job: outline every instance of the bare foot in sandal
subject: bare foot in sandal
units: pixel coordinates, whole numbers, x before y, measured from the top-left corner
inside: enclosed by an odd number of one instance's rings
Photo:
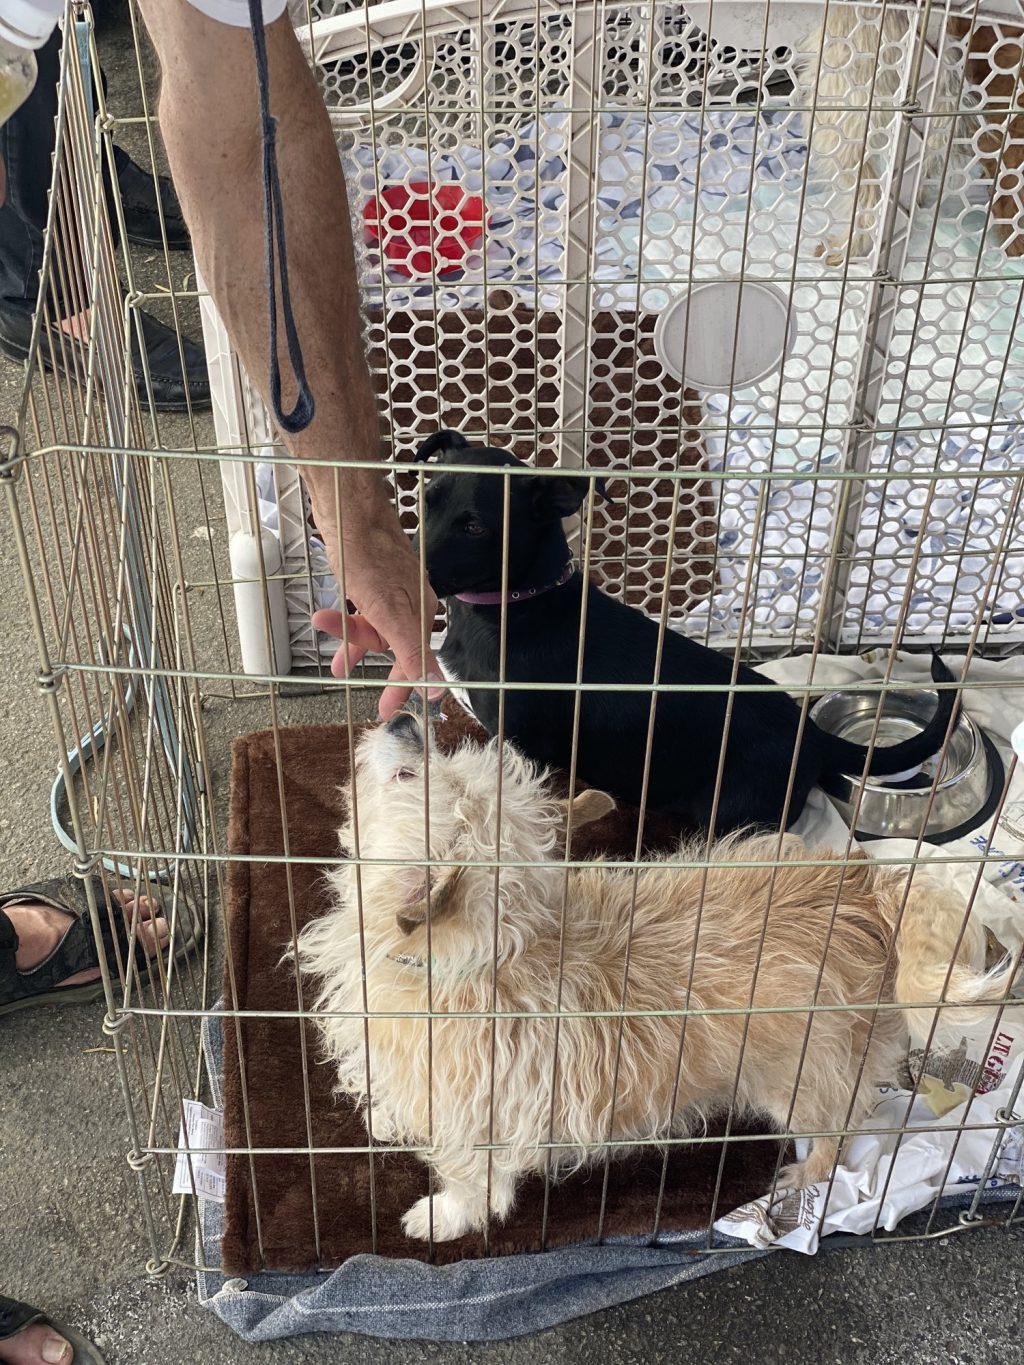
[[[78,879],[66,876],[0,894],[0,1015],[39,1004],[94,999],[101,990],[99,960],[91,927],[85,883]],[[158,904],[148,896],[136,897],[133,892],[111,890],[108,897],[100,878],[92,878],[92,887],[100,908],[100,924],[105,959],[115,974],[122,974],[130,964],[131,926],[133,915],[137,920],[134,948],[134,969],[142,978],[154,957],[166,947],[170,930]]]
[[[34,1323],[18,1331],[16,1335],[6,1340],[0,1340],[0,1361],[5,1365],[49,1365],[71,1365],[73,1358],[73,1350],[70,1344],[46,1324]]]
[[[3,907],[18,934],[19,945],[15,957],[17,969],[23,973],[33,970],[57,948],[73,917],[68,912],[46,904],[26,902]],[[138,939],[149,957],[167,942],[168,927],[157,905],[150,897],[139,897],[139,916]],[[99,966],[77,972],[54,984],[56,988],[75,986],[100,979]],[[133,892],[114,891],[110,894],[121,903],[125,911],[126,928],[130,929],[132,909],[136,899]]]
[[[103,1358],[96,1346],[73,1327],[61,1324],[34,1306],[0,1295],[0,1362],[4,1365],[73,1365],[104,1365]]]

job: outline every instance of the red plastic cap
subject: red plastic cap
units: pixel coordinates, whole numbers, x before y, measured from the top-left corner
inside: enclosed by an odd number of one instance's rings
[[[441,276],[462,266],[467,256],[482,240],[485,220],[484,201],[480,195],[471,194],[455,183],[412,182],[389,186],[364,206],[363,215],[368,243],[381,243],[384,258],[392,270],[407,277],[428,277],[433,273]]]

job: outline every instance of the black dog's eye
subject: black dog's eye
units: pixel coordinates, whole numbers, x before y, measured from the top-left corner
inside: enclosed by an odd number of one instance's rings
[[[487,534],[487,528],[477,521],[473,519],[468,519],[464,525],[463,529],[466,534],[471,536],[478,537]]]

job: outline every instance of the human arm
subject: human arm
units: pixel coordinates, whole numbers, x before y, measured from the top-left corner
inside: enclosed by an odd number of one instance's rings
[[[286,17],[267,26],[271,108],[278,124],[277,155],[285,212],[292,303],[317,412],[308,429],[285,440],[308,485],[315,518],[333,567],[357,611],[347,618],[348,658],[340,648],[332,670],[340,677],[367,652],[390,647],[397,661],[388,678],[398,684],[421,678],[442,679],[435,660],[422,643],[437,606],[428,585],[421,583],[418,560],[400,525],[380,471],[338,467],[326,461],[377,459],[381,449],[377,409],[360,334],[358,288],[345,185],[329,120],[319,90]],[[173,176],[201,270],[237,352],[266,398],[269,372],[261,146],[252,37],[248,30],[209,19],[183,0],[142,0],[141,7],[163,68],[160,121]],[[397,685],[382,692],[381,715],[399,709],[411,689]],[[340,614],[318,613],[313,624],[334,634],[343,633]],[[282,355],[286,409],[295,398],[287,389],[288,367]]]

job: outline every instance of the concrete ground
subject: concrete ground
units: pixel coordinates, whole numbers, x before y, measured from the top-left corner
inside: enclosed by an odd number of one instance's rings
[[[488,1346],[393,1345],[349,1336],[308,1338],[253,1347],[239,1342],[198,1304],[189,1274],[175,1271],[156,1285],[145,1279],[146,1246],[135,1180],[123,1159],[128,1142],[114,1061],[100,1028],[101,1005],[29,1011],[0,1022],[0,1291],[32,1301],[83,1329],[99,1343],[111,1365],[204,1365],[249,1360],[273,1362],[465,1360],[490,1363],[690,1360],[698,1364],[732,1360],[917,1365],[1022,1361],[1021,1233],[974,1231],[943,1241],[837,1252],[810,1259],[782,1253],[522,1341]],[[33,680],[37,667],[10,528],[0,535],[0,886],[19,884],[69,867],[51,831],[46,799],[56,759],[52,730]],[[214,706],[210,718],[214,786],[223,794],[229,738],[267,723],[265,704],[250,702]],[[185,469],[176,487],[176,507],[190,556],[202,548],[206,520],[192,471]],[[103,40],[112,92],[127,89],[133,73],[123,26]],[[0,364],[0,421],[11,420],[20,390],[20,375]],[[323,699],[285,703],[284,723],[330,713]],[[137,261],[143,281],[159,279],[160,261],[142,256]],[[181,423],[164,427],[164,441],[186,443]]]

